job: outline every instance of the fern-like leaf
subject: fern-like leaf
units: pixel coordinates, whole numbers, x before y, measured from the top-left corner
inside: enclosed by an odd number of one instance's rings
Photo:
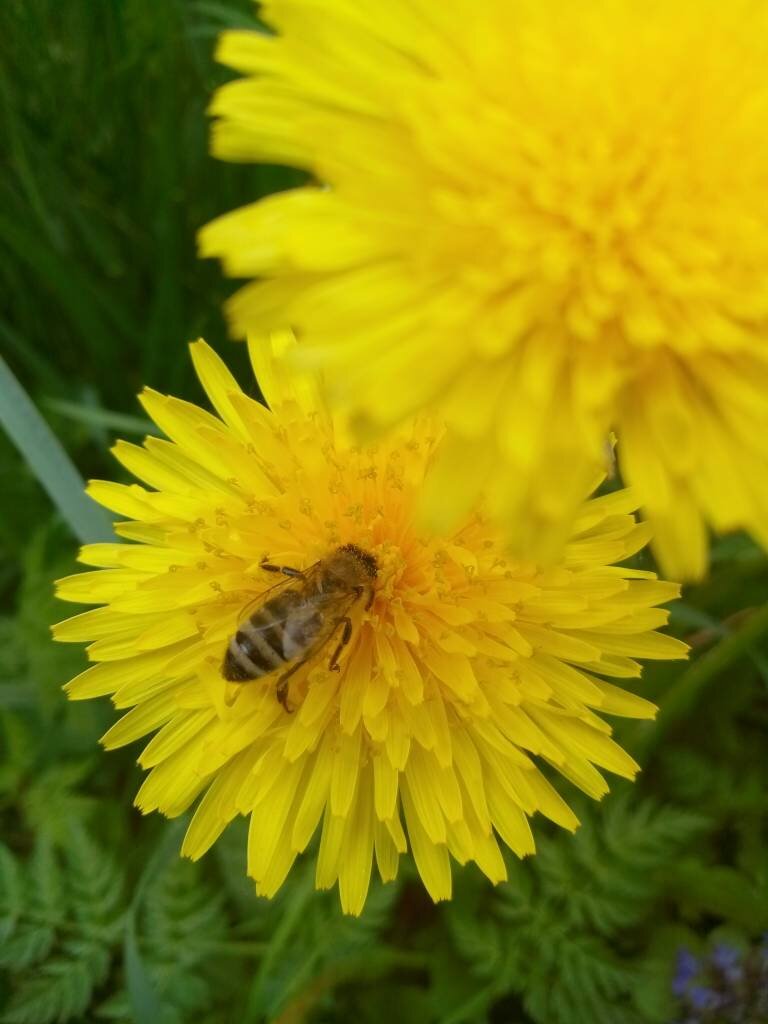
[[[21,873],[16,860],[6,846],[0,843],[0,963],[2,959],[2,944],[12,935],[23,912],[23,885]]]
[[[81,1016],[90,1004],[94,992],[106,977],[120,930],[120,912],[123,887],[122,875],[113,860],[90,839],[81,826],[73,823],[63,860],[47,836],[39,838],[29,865],[23,873],[9,853],[2,856],[4,905],[8,893],[16,893],[14,914],[5,917],[14,924],[0,950],[0,965],[12,971],[12,994],[1,1018],[5,1024],[62,1024]]]
[[[520,995],[530,1017],[539,1024],[633,1024],[638,1018],[632,1007],[640,976],[632,960],[623,958],[618,948],[623,935],[647,921],[664,892],[663,869],[689,845],[707,825],[706,819],[683,809],[615,797],[598,812],[585,808],[582,828],[573,836],[541,837],[537,856],[525,862],[511,861],[508,881],[498,887],[491,901],[482,890],[465,889],[464,896],[445,912],[455,947],[477,977]]]
[[[189,862],[172,860],[155,876],[147,889],[139,925],[139,940],[148,970],[163,1004],[186,1016],[206,1010],[214,999],[208,966],[217,943],[226,937],[226,921],[221,897],[202,881],[200,867]]]
[[[51,843],[43,837],[37,842],[25,879],[17,874],[17,883],[23,902],[23,910],[17,917],[16,925],[0,949],[0,966],[19,971],[40,963],[48,957],[55,942],[56,929],[65,917],[64,899],[60,871]]]
[[[82,1014],[89,1004],[92,991],[92,979],[86,963],[76,957],[63,956],[46,962],[17,990],[2,1018],[4,1024],[51,1024],[68,1021]]]

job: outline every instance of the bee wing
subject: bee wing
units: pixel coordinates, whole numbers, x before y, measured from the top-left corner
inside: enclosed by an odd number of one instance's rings
[[[242,608],[238,617],[238,623],[246,620],[261,606],[284,590],[296,589],[305,585],[307,581],[312,579],[321,563],[317,562],[302,571],[302,576],[283,575],[272,585],[261,591],[247,602]]]
[[[343,624],[348,621],[348,614],[356,602],[356,594],[346,594],[332,601],[326,600],[323,604],[322,609],[324,621],[321,628],[312,642],[307,648],[302,661],[306,662],[316,656],[331,640]]]

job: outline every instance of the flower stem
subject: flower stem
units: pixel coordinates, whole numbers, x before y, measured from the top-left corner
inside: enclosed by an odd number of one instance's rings
[[[311,1011],[324,995],[338,986],[353,981],[374,981],[395,970],[415,971],[422,972],[429,969],[430,957],[423,952],[384,948],[337,961],[320,974],[313,977],[307,985],[298,991],[275,1019],[273,1024],[297,1024],[308,1019]]]
[[[633,747],[641,763],[646,765],[669,734],[677,728],[704,697],[708,689],[719,677],[724,670],[744,655],[768,632],[768,602],[754,611],[737,630],[724,637],[719,643],[696,660],[678,679],[660,703],[660,709],[655,725],[649,726]]]

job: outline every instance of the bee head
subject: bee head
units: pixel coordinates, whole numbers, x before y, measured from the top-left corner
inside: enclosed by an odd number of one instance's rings
[[[361,565],[367,575],[374,579],[378,576],[378,562],[374,555],[354,544],[350,543],[342,546],[338,549],[339,553],[344,553],[353,556]]]

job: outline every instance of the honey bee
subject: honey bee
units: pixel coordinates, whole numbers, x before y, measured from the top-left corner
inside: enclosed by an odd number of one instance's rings
[[[262,562],[261,569],[286,576],[286,580],[269,591],[255,611],[241,622],[228,644],[222,666],[222,674],[229,682],[246,683],[284,669],[277,679],[276,697],[286,710],[290,677],[326,646],[341,629],[340,636],[327,667],[334,672],[339,670],[338,659],[351,638],[354,626],[348,612],[366,594],[366,611],[371,607],[375,594],[374,583],[379,572],[376,557],[354,544],[346,544],[335,549],[330,555],[304,570]]]

